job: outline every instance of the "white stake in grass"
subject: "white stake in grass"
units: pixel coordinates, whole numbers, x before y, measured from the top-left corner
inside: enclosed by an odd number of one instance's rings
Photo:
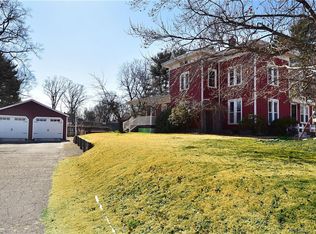
[[[104,213],[105,219],[111,228],[112,232],[112,233],[116,234],[116,232],[112,225],[111,225],[110,221],[106,215]],[[96,194],[95,198],[96,202],[98,205],[101,211],[103,211],[103,207],[99,200],[98,196]]]

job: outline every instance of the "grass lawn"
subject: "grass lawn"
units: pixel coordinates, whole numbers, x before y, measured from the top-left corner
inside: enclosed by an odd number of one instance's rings
[[[262,141],[255,139],[206,135],[156,134],[122,134],[111,133],[107,134],[91,134],[84,137],[96,145],[80,157],[69,158],[60,162],[54,174],[48,209],[42,214],[47,233],[111,233],[111,229],[105,219],[104,214],[108,217],[117,233],[221,233],[225,232],[234,233],[254,232],[259,233],[315,233],[316,227],[316,140],[298,141]],[[105,209],[101,212],[95,201],[96,194]]]

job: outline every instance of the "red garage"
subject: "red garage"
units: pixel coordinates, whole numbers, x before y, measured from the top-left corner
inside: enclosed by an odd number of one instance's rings
[[[34,100],[31,99],[29,100],[12,105],[6,107],[0,108],[0,140],[5,141],[10,140],[33,141],[53,141],[66,140],[67,136],[67,120],[68,116],[65,114],[52,109]]]

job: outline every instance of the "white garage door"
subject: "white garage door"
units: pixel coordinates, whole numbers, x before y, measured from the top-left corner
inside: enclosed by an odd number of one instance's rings
[[[61,118],[51,117],[35,117],[33,120],[33,133],[32,135],[33,139],[63,139],[63,121]]]
[[[5,139],[28,139],[28,133],[29,121],[27,117],[23,116],[0,115],[0,138]]]

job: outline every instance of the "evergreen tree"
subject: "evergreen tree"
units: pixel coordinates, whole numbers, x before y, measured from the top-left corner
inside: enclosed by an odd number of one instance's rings
[[[168,89],[168,78],[169,80],[167,69],[162,66],[163,63],[169,60],[171,56],[170,52],[165,51],[160,53],[159,53],[155,56],[151,58],[152,62],[153,62],[150,68],[150,72],[152,76],[152,90],[153,94],[163,94],[167,93]]]
[[[295,43],[290,44],[289,48],[300,48],[295,50],[299,53],[296,59],[296,62],[300,63],[301,66],[306,66],[315,65],[316,43],[316,22],[310,19],[301,19],[295,24],[291,27],[291,36],[295,39]]]
[[[151,58],[152,62],[150,69],[150,71],[152,78],[152,94],[157,95],[166,94],[168,93],[169,83],[169,77],[167,68],[166,68],[161,65],[171,59],[172,53],[168,51],[164,51],[159,53],[155,56]],[[185,50],[181,49],[173,51],[173,56],[177,56],[181,55],[185,53]]]
[[[15,65],[4,57],[3,54],[0,54],[0,107],[6,106],[9,105],[16,103],[20,101],[20,93],[21,83],[22,83],[18,78],[17,70]]]

